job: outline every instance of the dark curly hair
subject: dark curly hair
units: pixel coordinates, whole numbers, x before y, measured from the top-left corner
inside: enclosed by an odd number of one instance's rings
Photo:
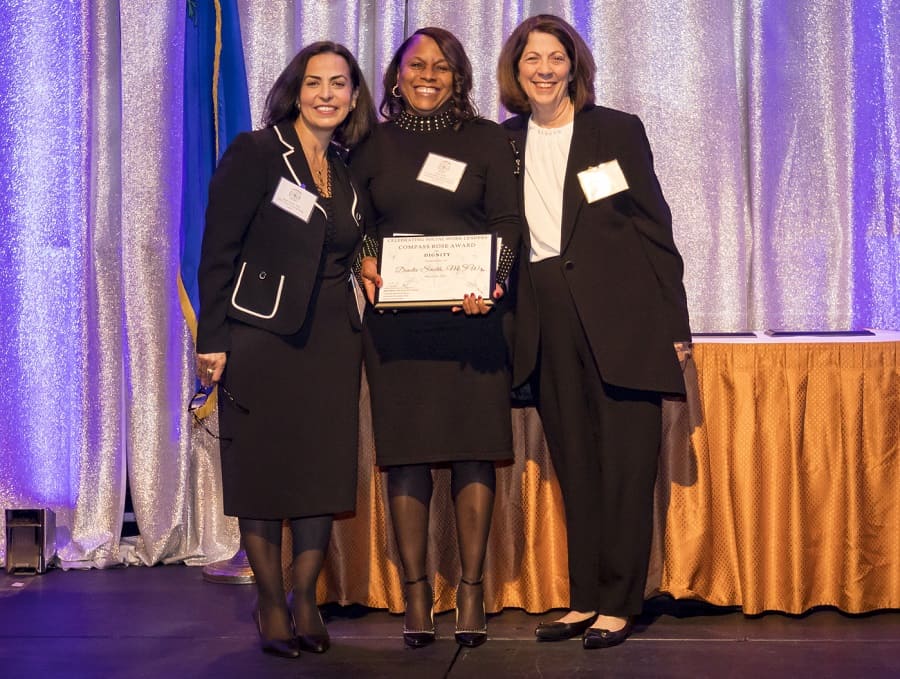
[[[334,140],[346,148],[352,148],[366,137],[376,121],[374,102],[357,61],[350,51],[343,45],[329,41],[318,41],[304,47],[291,61],[279,76],[266,98],[263,120],[264,127],[272,127],[286,120],[295,121],[299,115],[297,101],[309,59],[322,53],[333,53],[343,58],[348,64],[352,86],[357,93],[356,106],[336,129],[334,135]]]
[[[384,93],[379,110],[387,120],[394,120],[404,109],[403,99],[393,95],[392,90],[397,84],[397,76],[403,56],[416,36],[423,35],[433,39],[450,66],[453,77],[453,91],[451,97],[452,112],[459,121],[465,121],[479,117],[471,95],[473,83],[472,66],[460,42],[451,32],[439,27],[425,27],[417,30],[402,43],[395,53],[385,72],[383,80]]]

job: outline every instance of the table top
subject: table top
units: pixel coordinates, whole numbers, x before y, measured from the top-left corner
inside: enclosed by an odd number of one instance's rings
[[[871,334],[854,334],[850,332],[843,334],[839,331],[806,332],[798,331],[793,331],[789,334],[782,334],[770,335],[764,330],[746,331],[731,333],[697,333],[692,338],[694,344],[717,343],[755,344],[816,343],[848,343],[871,342],[900,342],[900,331],[894,330],[880,330],[870,329]]]

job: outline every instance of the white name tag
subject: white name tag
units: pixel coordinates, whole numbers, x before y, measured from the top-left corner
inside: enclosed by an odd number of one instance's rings
[[[616,159],[588,168],[577,175],[586,199],[590,203],[620,192],[627,190],[629,186],[625,178],[618,161]]]
[[[430,184],[455,193],[466,167],[466,163],[433,153],[429,153],[417,177],[418,181]]]
[[[316,204],[316,195],[282,177],[279,182],[272,200],[273,204],[308,223],[311,212]]]

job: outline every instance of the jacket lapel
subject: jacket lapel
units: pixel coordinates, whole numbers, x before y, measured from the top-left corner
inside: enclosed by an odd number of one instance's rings
[[[282,158],[286,168],[296,184],[310,192],[316,194],[317,190],[305,157],[302,151],[302,146],[293,124],[288,120],[273,127],[283,148]],[[328,215],[318,201],[315,205],[323,214]]]
[[[508,133],[508,137],[512,145],[515,158],[515,165],[518,206],[524,206],[524,173],[525,147],[527,139],[527,115],[519,115],[507,121],[504,125]],[[523,208],[520,217],[523,226],[522,233],[524,247],[523,252],[527,255],[530,251],[530,231]]]
[[[598,162],[598,149],[601,141],[596,122],[596,116],[590,114],[590,111],[583,111],[575,115],[573,130],[564,183],[562,216],[561,253],[564,253],[573,234],[579,213],[585,202],[585,198],[577,174]]]

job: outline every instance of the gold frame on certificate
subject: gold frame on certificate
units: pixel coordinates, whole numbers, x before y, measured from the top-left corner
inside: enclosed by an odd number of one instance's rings
[[[482,296],[485,302],[491,305],[496,278],[498,239],[495,233],[439,236],[397,236],[383,238],[378,268],[384,284],[377,292],[375,309],[430,308],[461,306],[463,295],[474,293]]]

